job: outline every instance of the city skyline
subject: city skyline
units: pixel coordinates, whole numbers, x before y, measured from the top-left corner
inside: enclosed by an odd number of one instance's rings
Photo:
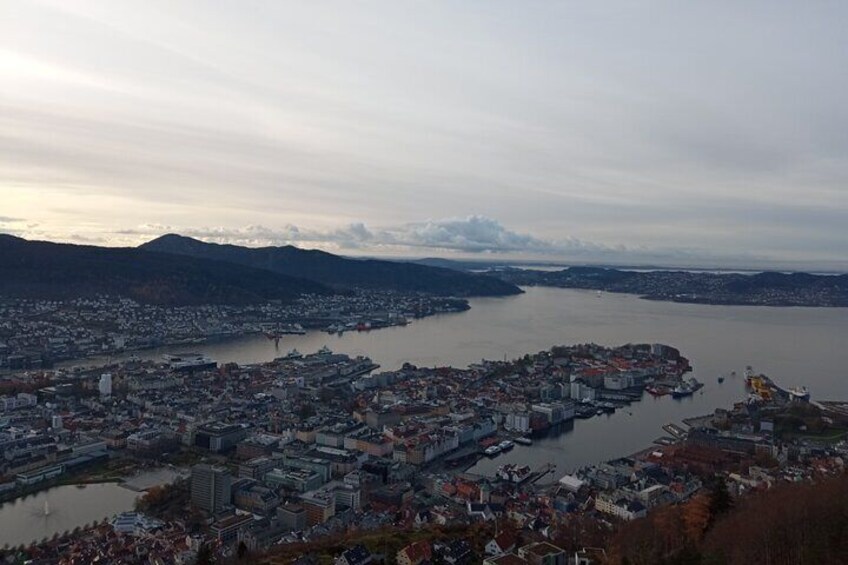
[[[31,238],[101,245],[136,245],[167,232],[250,246],[291,244],[353,255],[484,257],[594,263],[847,270],[848,244],[841,235],[848,214],[846,112],[842,103],[848,84],[837,65],[848,44],[840,29],[846,9],[836,4],[753,3],[744,5],[542,5],[530,12],[508,3],[425,4],[405,9],[385,2],[358,6],[285,4],[211,7],[195,3],[133,5],[110,2],[31,2],[5,7],[0,46],[0,209],[0,232]]]

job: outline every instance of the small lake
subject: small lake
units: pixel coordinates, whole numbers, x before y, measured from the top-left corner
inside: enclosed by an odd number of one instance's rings
[[[59,486],[3,504],[0,508],[0,545],[16,546],[42,540],[87,524],[96,523],[120,513],[132,510],[139,493],[134,492],[115,483],[101,483],[97,484]]]

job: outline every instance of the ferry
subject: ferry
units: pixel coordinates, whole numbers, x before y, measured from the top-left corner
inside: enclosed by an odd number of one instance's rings
[[[517,437],[519,438],[515,438],[514,442],[518,444],[528,446],[533,444],[533,440],[527,437]]]
[[[508,440],[504,440],[498,444],[498,446],[501,450],[502,451],[506,451],[513,448],[514,447],[514,443],[512,441]]]
[[[484,450],[485,455],[490,456],[494,456],[498,454],[502,451],[501,447],[498,445],[492,445]]]

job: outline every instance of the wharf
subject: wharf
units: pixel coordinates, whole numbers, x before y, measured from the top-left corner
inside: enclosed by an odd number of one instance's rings
[[[687,433],[687,431],[681,427],[673,423],[669,423],[662,426],[662,429],[677,439],[681,439],[685,437]]]
[[[709,415],[697,416],[683,419],[683,423],[690,428],[708,427],[712,427],[713,414],[707,414]]]

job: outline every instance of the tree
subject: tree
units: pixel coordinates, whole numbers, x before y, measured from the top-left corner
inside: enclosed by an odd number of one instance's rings
[[[723,476],[717,474],[710,495],[710,502],[709,507],[712,519],[713,521],[719,516],[728,512],[733,508],[733,500],[730,494],[726,480]]]
[[[208,544],[204,544],[200,547],[195,563],[198,565],[211,565],[213,562],[213,555],[211,549]]]
[[[315,415],[316,413],[315,409],[311,403],[303,403],[300,407],[299,412],[299,416],[301,420],[305,420]]]
[[[711,522],[710,501],[709,497],[705,495],[696,495],[683,507],[683,520],[686,537],[692,543],[697,544],[701,539],[704,533]]]

